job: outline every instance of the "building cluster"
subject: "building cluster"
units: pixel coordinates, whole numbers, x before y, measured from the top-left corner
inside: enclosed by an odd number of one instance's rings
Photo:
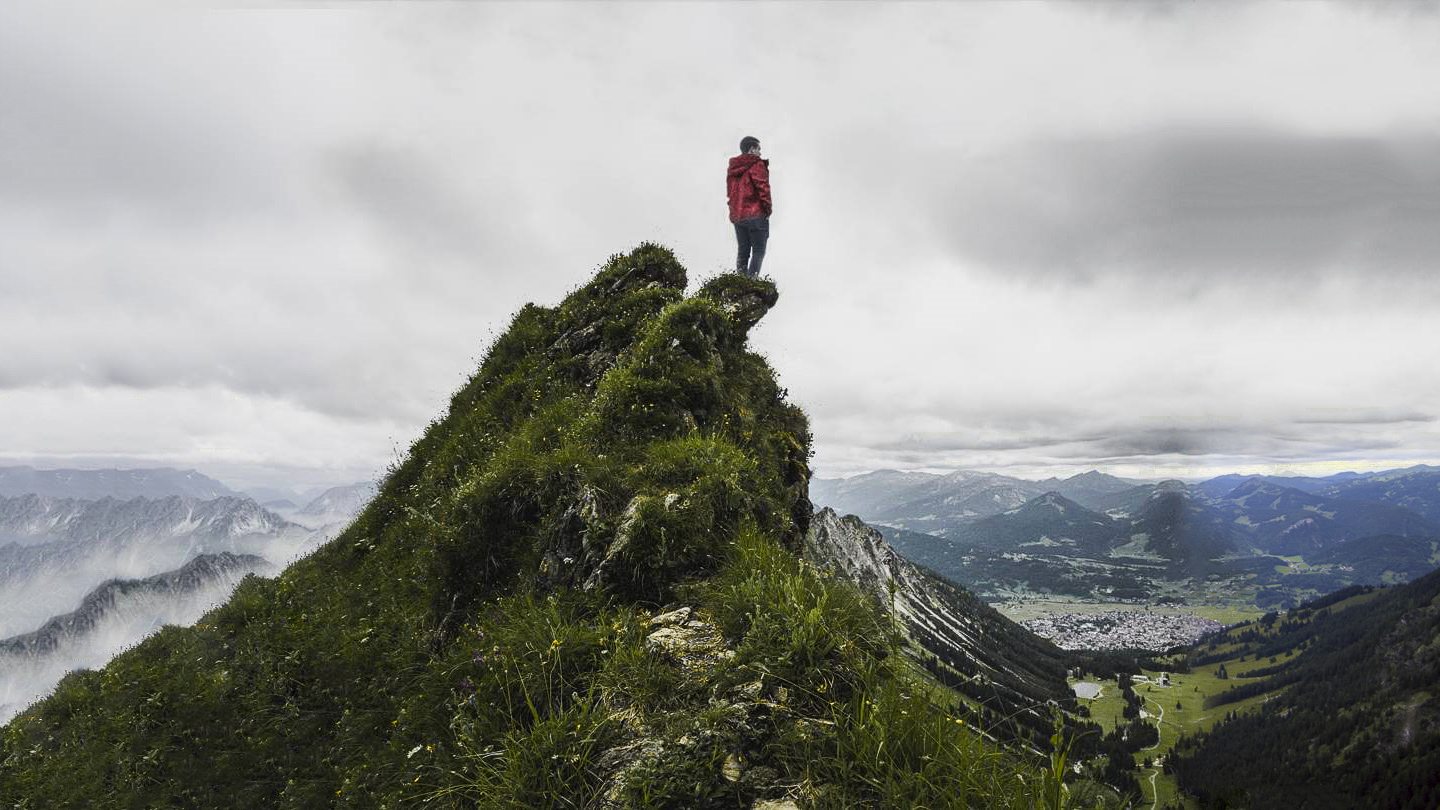
[[[1051,614],[1024,621],[1022,626],[1068,650],[1094,650],[1133,649],[1163,651],[1172,647],[1191,644],[1207,634],[1224,628],[1220,623],[1191,614],[1163,614],[1127,611],[1110,611],[1101,613],[1073,613]]]

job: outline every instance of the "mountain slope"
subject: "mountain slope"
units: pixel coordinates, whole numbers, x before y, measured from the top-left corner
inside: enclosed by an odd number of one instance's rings
[[[1440,806],[1440,702],[1433,687],[1440,682],[1440,571],[1348,604],[1314,604],[1266,627],[1254,625],[1254,654],[1280,661],[1222,696],[1218,710],[1243,698],[1265,695],[1268,699],[1255,710],[1226,721],[1201,738],[1181,741],[1172,765],[1184,787],[1217,806],[1336,808],[1429,808]]]
[[[1369,585],[1391,584],[1418,579],[1440,566],[1440,538],[1375,535],[1337,544],[1306,558],[1313,565],[1332,565],[1345,567],[1353,576],[1351,581]]]
[[[1242,541],[1231,520],[1224,514],[1195,498],[1187,491],[1156,489],[1135,515],[1129,530],[1133,538],[1144,538],[1145,549],[1164,558],[1169,562],[1173,572],[1192,576],[1205,574],[1215,569],[1214,559],[1242,548]]]
[[[810,496],[816,505],[831,507],[841,514],[853,514],[861,516],[875,516],[897,504],[915,500],[943,486],[943,476],[921,472],[904,472],[893,470],[878,470],[841,479],[811,479]]]
[[[246,578],[230,601],[190,628],[166,628],[95,673],[73,673],[46,700],[15,718],[0,737],[0,805],[80,805],[101,794],[124,806],[262,807],[736,807],[785,797],[823,806],[937,806],[944,803],[1027,808],[1044,777],[1032,764],[1001,753],[955,722],[952,696],[931,692],[911,673],[879,613],[855,586],[817,573],[798,558],[813,510],[807,496],[809,432],[804,413],[787,401],[766,361],[746,349],[746,334],[778,299],[772,284],[728,274],[685,296],[685,271],[665,248],[644,245],[612,260],[557,307],[523,307],[482,363],[345,532],[274,579]]]
[[[1440,524],[1440,471],[1432,467],[1418,466],[1336,484],[1324,490],[1324,494],[1337,498],[1374,501],[1408,509],[1433,523]]]
[[[207,499],[172,496],[157,498],[136,497],[124,500],[107,497],[96,500],[25,495],[0,498],[0,541],[28,545],[40,542],[69,541],[101,541],[124,544],[131,538],[159,535],[177,536],[190,535],[214,539],[275,532],[285,527],[285,521],[261,508],[250,499],[230,496]]]
[[[917,530],[936,530],[943,532],[960,522],[998,513],[1013,508],[1038,495],[1043,491],[1037,483],[996,474],[967,471],[962,470],[947,474],[936,485],[936,491],[898,503],[880,513],[877,518],[903,523],[902,527]]]
[[[910,562],[888,545],[880,532],[852,516],[841,517],[827,507],[816,514],[806,538],[806,556],[820,566],[831,569],[860,584],[882,608],[894,614],[917,645],[913,652],[941,676],[996,717],[1023,718],[1032,731],[1048,737],[1050,724],[1047,702],[1073,703],[1073,695],[1066,682],[1065,652],[1006,618],[964,589],[933,572]]]
[[[1051,492],[1033,499],[1012,510],[977,521],[952,533],[953,539],[978,546],[1006,550],[1016,550],[1024,546],[1063,547],[1078,553],[1105,554],[1111,546],[1122,542],[1122,527],[1109,517],[1089,510],[1060,494]]]
[[[1268,553],[1290,555],[1315,552],[1341,542],[1367,536],[1390,534],[1402,536],[1427,537],[1440,535],[1440,528],[1407,509],[1383,503],[1334,498],[1277,485],[1261,478],[1251,478],[1211,504],[1234,515],[1234,522],[1244,527],[1255,546]]]
[[[955,536],[956,528],[972,521],[1012,509],[1047,492],[1055,492],[1092,510],[1110,498],[1140,484],[1092,470],[1063,479],[1054,477],[1036,482],[996,474],[962,470],[943,475],[920,472],[880,470],[843,479],[817,479],[812,482],[812,498],[818,506],[829,506],[841,514],[854,514],[868,521],[943,536]]]
[[[1352,472],[1345,472],[1321,478],[1297,476],[1269,476],[1234,474],[1221,475],[1195,485],[1196,489],[1211,498],[1220,498],[1248,481],[1257,480],[1276,486],[1294,489],[1309,493],[1318,493],[1326,489],[1365,476]]]

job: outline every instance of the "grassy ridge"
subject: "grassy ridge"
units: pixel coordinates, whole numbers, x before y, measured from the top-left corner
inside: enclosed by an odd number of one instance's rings
[[[167,627],[98,671],[76,672],[0,734],[0,804],[21,808],[84,806],[186,807],[730,807],[759,797],[796,796],[812,805],[1041,807],[1042,768],[1004,756],[930,702],[894,653],[892,637],[853,587],[810,571],[795,555],[809,519],[808,421],[783,395],[765,359],[745,350],[745,333],[778,298],[769,283],[725,275],[686,298],[684,270],[664,247],[645,245],[612,260],[557,307],[523,307],[474,375],[383,482],[377,496],[342,535],[273,579],[247,577],[230,600],[191,628]],[[663,604],[692,607],[690,618],[673,626],[655,624]],[[656,646],[661,629],[680,646]]]

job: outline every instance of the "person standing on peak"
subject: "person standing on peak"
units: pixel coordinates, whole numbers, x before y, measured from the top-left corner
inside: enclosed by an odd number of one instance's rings
[[[753,279],[759,276],[769,236],[769,219],[772,209],[771,191],[768,170],[768,160],[762,159],[760,142],[754,136],[745,136],[740,143],[740,154],[730,159],[727,172],[727,190],[730,220],[734,226],[738,247],[736,271]]]

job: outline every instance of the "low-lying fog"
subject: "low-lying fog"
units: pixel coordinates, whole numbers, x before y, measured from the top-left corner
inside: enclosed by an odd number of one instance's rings
[[[66,673],[77,668],[96,668],[166,624],[191,625],[212,607],[224,602],[247,572],[271,575],[310,552],[345,526],[347,514],[306,514],[305,526],[263,509],[247,499],[95,501],[29,498],[26,503],[0,504],[0,540],[0,723],[6,722],[32,702],[49,693]],[[197,565],[227,553],[239,558],[222,557],[219,564]]]

